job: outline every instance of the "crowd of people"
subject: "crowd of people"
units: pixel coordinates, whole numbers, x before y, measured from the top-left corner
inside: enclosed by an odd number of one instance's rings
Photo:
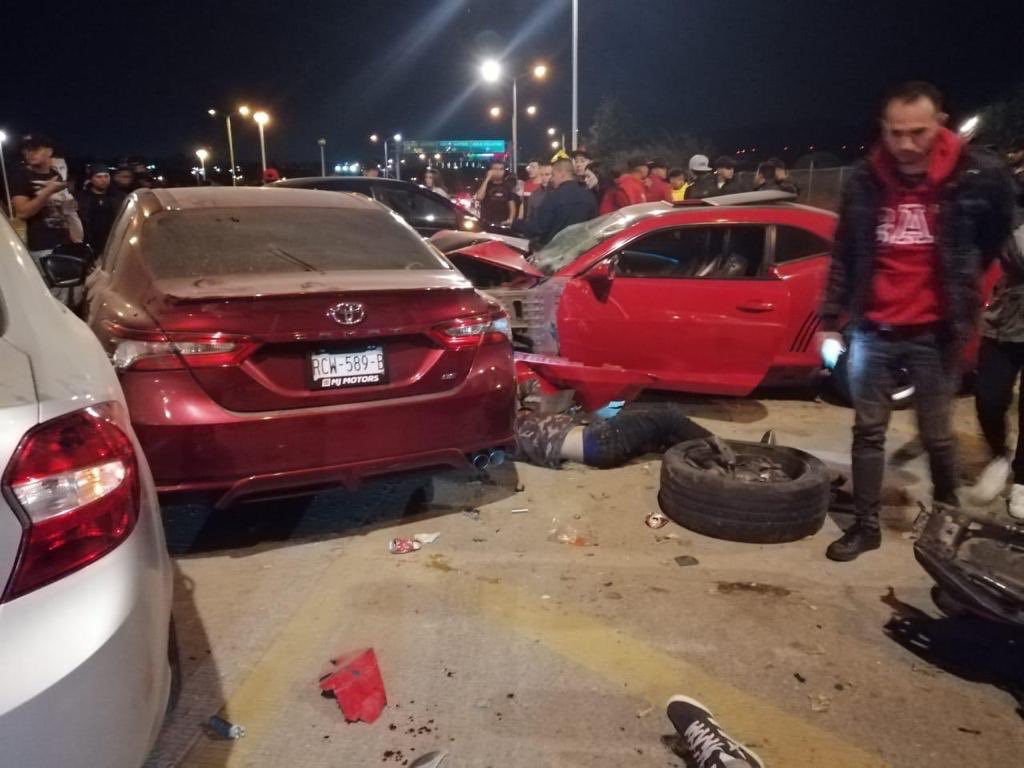
[[[628,159],[624,170],[613,179],[606,176],[600,161],[594,159],[588,150],[581,148],[567,154],[561,151],[550,161],[530,160],[525,167],[526,179],[520,180],[508,172],[500,159],[492,163],[475,195],[482,219],[491,224],[508,226],[543,246],[565,227],[631,205],[647,202],[676,202],[758,190],[774,190],[797,194],[799,190],[782,160],[774,158],[759,164],[751,184],[742,184],[736,174],[737,162],[732,156],[720,156],[712,166],[707,155],[697,154],[691,157],[686,168],[673,168],[662,158],[647,159],[638,157]],[[425,186],[447,196],[447,192],[440,186],[438,171],[427,168]],[[576,194],[581,189],[589,194]]]

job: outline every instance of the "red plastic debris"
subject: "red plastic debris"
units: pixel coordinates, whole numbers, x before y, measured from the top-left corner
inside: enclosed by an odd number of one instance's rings
[[[387,704],[386,693],[374,650],[369,648],[342,655],[331,661],[339,670],[319,680],[321,690],[333,694],[347,722],[363,721],[370,724],[376,721]]]

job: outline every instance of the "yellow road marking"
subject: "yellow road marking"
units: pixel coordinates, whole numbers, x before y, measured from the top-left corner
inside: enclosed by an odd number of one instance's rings
[[[521,634],[649,703],[658,713],[671,695],[681,692],[705,703],[736,737],[756,744],[758,752],[771,768],[888,768],[883,759],[847,743],[835,735],[715,678],[701,669],[593,617],[540,602],[537,597],[477,579],[451,577],[434,571],[427,576],[450,594],[455,587],[469,585],[478,601],[478,614],[515,633]],[[322,661],[323,649],[337,642],[337,612],[324,606],[338,606],[351,590],[351,561],[341,558],[321,573],[319,584],[291,616],[265,654],[227,702],[224,716],[245,726],[250,736],[235,742],[199,741],[182,763],[187,766],[229,768],[254,765],[252,759],[263,738],[274,731],[272,721],[281,711],[281,704],[300,683],[313,691],[309,665]]]
[[[771,768],[887,768],[884,760],[846,742],[829,732],[781,710],[716,678],[692,664],[658,649],[594,618],[540,602],[536,596],[526,597],[516,591],[479,583],[481,613],[509,629],[539,642],[550,650],[622,687],[660,711],[671,695],[683,693],[704,703],[735,737],[758,745],[756,750]]]

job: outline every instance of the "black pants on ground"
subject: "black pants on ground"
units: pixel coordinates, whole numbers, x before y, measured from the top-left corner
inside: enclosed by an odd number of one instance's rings
[[[956,506],[957,468],[956,446],[951,423],[952,402],[959,380],[955,349],[932,333],[909,336],[892,335],[871,329],[858,329],[851,336],[848,368],[855,415],[851,456],[855,514],[860,525],[870,530],[878,530],[885,462],[885,439],[893,407],[890,397],[895,385],[894,376],[901,367],[906,370],[915,389],[915,404],[920,438],[929,457],[934,501]]]
[[[661,452],[678,443],[710,436],[711,432],[697,424],[687,417],[683,406],[675,403],[630,403],[622,408],[621,413],[610,419],[596,422],[586,427],[583,438],[585,464],[599,468],[610,468],[620,466],[632,459],[653,452]]]
[[[1024,368],[1024,343],[1000,342],[987,338],[982,340],[979,358],[976,387],[976,409],[982,431],[994,457],[1009,456],[1007,416],[1012,400],[1014,388]],[[1016,451],[1013,461],[1014,483],[1024,485],[1024,428],[1024,386],[1020,395],[1018,434]]]

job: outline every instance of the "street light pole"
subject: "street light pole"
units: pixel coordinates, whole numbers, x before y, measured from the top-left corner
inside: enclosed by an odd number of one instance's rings
[[[401,169],[400,167],[402,151],[402,134],[395,134],[394,138],[395,144],[395,176],[396,180],[401,180]]]
[[[326,176],[325,151],[326,139],[320,138],[318,142],[320,148],[321,164],[321,176]]]
[[[572,66],[573,74],[572,97],[572,123],[571,128],[572,148],[575,152],[578,147],[578,57],[579,25],[578,0],[572,0],[572,33],[573,37],[572,48]]]
[[[226,114],[226,125],[229,153],[229,160],[231,164],[231,168],[230,170],[232,182],[232,186],[237,186],[236,169],[232,128],[230,113]]]
[[[195,153],[201,164],[201,175],[204,185],[207,180],[205,165],[205,161],[209,155],[208,151],[206,149],[200,148]]]
[[[6,204],[8,211],[9,218],[13,221],[14,215],[11,199],[9,186],[4,157],[3,146],[7,138],[5,132],[0,131],[0,173],[2,173],[5,197]]]
[[[266,158],[264,130],[264,124],[269,121],[269,117],[266,112],[260,111],[253,114],[253,119],[257,122],[260,141],[262,171],[265,173],[267,169]]]

